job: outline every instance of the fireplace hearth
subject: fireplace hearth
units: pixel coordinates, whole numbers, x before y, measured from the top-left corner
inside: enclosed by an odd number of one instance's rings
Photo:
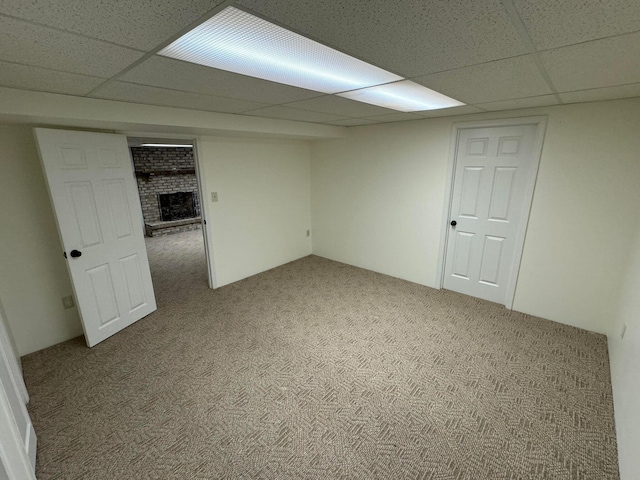
[[[161,217],[161,221],[171,221],[197,217],[193,192],[174,192],[176,193],[159,194],[158,199]]]

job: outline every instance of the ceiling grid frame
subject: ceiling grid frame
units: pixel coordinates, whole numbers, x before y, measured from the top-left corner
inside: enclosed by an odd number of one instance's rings
[[[393,6],[381,0],[358,0],[350,5],[311,0],[274,0],[265,4],[255,0],[214,0],[215,8],[201,0],[193,0],[187,15],[168,15],[176,0],[158,3],[150,16],[142,17],[141,9],[134,6],[116,10],[109,0],[96,5],[78,4],[78,14],[73,10],[77,0],[4,0],[0,8],[0,17],[11,27],[0,51],[0,62],[7,67],[0,75],[0,86],[21,90],[206,111],[250,116],[280,111],[271,107],[287,107],[283,114],[289,116],[291,108],[308,113],[311,123],[355,125],[516,109],[640,97],[640,67],[632,65],[640,47],[640,21],[640,4],[623,0],[566,0],[557,4],[551,0],[529,5],[525,0],[492,0],[475,9],[471,0],[461,0],[450,8],[414,2]],[[454,87],[441,93],[467,102],[468,106],[406,114],[378,111],[369,112],[331,101],[334,95],[288,91],[280,83],[270,82],[275,88],[265,88],[247,76],[245,81],[218,75],[223,70],[211,69],[218,80],[208,86],[206,73],[194,84],[188,69],[174,68],[171,83],[164,81],[161,69],[155,69],[155,78],[146,67],[165,45],[230,5],[367,63],[412,80],[419,77],[406,74],[406,65],[415,64],[420,69],[435,63],[445,68],[427,71],[441,73],[450,72]],[[524,69],[503,68],[498,62],[528,56],[529,69],[547,94],[528,80]],[[418,35],[422,40],[438,35],[436,44],[415,51],[416,40],[409,36],[436,22],[436,34]],[[483,73],[481,81],[463,89],[479,93],[467,100],[456,92],[477,72]],[[431,54],[443,41],[452,62],[430,61]],[[388,52],[395,48],[402,61],[389,64],[378,53],[380,46]],[[479,55],[456,54],[471,39],[477,39]],[[103,53],[110,65],[105,69],[93,66]],[[496,47],[509,29],[509,48]],[[131,73],[147,71],[147,75],[131,81]],[[467,12],[461,20],[455,18],[464,3]],[[132,30],[136,22],[145,20],[140,31]],[[190,97],[190,101],[181,108],[178,100]],[[351,48],[368,42],[369,49]],[[176,31],[149,50],[155,42]],[[319,21],[325,26],[319,29],[313,25]],[[404,28],[403,19],[409,21],[409,29]],[[234,84],[234,88],[225,88],[225,82]],[[335,115],[332,121],[322,115]],[[156,16],[161,22],[151,23]],[[406,45],[413,54],[406,54]]]
[[[57,27],[43,23],[6,14],[0,12],[0,17],[9,19],[33,25],[62,33],[69,34],[93,41],[98,41],[118,47],[138,51],[142,53],[146,53],[146,50],[141,49],[124,44],[101,39],[84,34]]]
[[[101,87],[106,86],[115,81],[120,77],[156,54],[171,43],[179,38],[186,33],[195,28],[229,6],[232,6],[235,2],[235,0],[225,0],[190,24],[149,51],[139,59],[100,85],[87,94],[86,96],[90,96],[99,91]]]
[[[529,52],[531,57],[535,64],[539,72],[551,90],[556,100],[560,104],[564,103],[543,64],[540,58],[533,42],[512,0],[501,0],[501,2],[514,25],[515,28]]]

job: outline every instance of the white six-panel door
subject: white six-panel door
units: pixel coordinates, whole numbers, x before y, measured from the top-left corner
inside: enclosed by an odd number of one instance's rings
[[[9,337],[8,329],[3,316],[3,311],[0,305],[0,480],[24,478],[35,478],[32,473],[35,472],[37,439],[26,405],[28,401],[28,396],[19,365]]]
[[[519,239],[522,239],[528,216],[533,184],[537,172],[538,156],[536,141],[537,124],[459,129],[458,133],[453,181],[443,284],[444,288],[505,305],[519,253]]]
[[[61,238],[87,343],[91,347],[155,310],[156,306],[142,228],[142,214],[127,144],[126,137],[118,135],[46,129],[34,129],[47,180]]]

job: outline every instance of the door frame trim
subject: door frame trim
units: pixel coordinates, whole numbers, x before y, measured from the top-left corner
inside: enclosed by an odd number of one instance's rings
[[[515,240],[515,249],[516,253],[507,284],[504,306],[508,309],[512,309],[515,295],[519,272],[525,240],[539,167],[548,117],[546,116],[514,117],[494,120],[465,122],[457,122],[453,124],[450,145],[441,228],[441,236],[438,257],[436,284],[438,289],[442,289],[444,284],[445,258],[450,229],[448,228],[453,197],[453,185],[455,174],[458,141],[461,131],[478,128],[529,125],[537,126],[532,147],[534,167],[527,184],[525,201],[524,206],[526,214],[523,223],[519,228]]]
[[[201,199],[200,203],[202,220],[201,225],[204,239],[205,255],[207,266],[209,288],[214,289],[218,287],[217,280],[217,276],[214,259],[213,250],[213,234],[211,230],[211,226],[212,222],[207,223],[207,219],[212,217],[211,211],[212,206],[210,205],[209,198],[205,193],[209,191],[206,184],[206,179],[205,170],[201,158],[199,143],[199,137],[193,137],[193,150],[197,184],[199,191],[198,193]]]

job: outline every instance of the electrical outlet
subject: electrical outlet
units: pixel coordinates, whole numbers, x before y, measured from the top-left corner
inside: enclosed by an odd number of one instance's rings
[[[308,228],[306,231],[306,237],[310,237],[311,233],[311,232]]]
[[[217,192],[211,192],[211,196],[212,202],[218,202],[218,196]]]
[[[622,327],[620,335],[621,339],[623,339],[625,335],[627,327],[626,323],[624,323]]]
[[[74,307],[75,305],[74,300],[72,296],[65,296],[67,297],[62,297],[62,302],[64,309],[69,309]]]

